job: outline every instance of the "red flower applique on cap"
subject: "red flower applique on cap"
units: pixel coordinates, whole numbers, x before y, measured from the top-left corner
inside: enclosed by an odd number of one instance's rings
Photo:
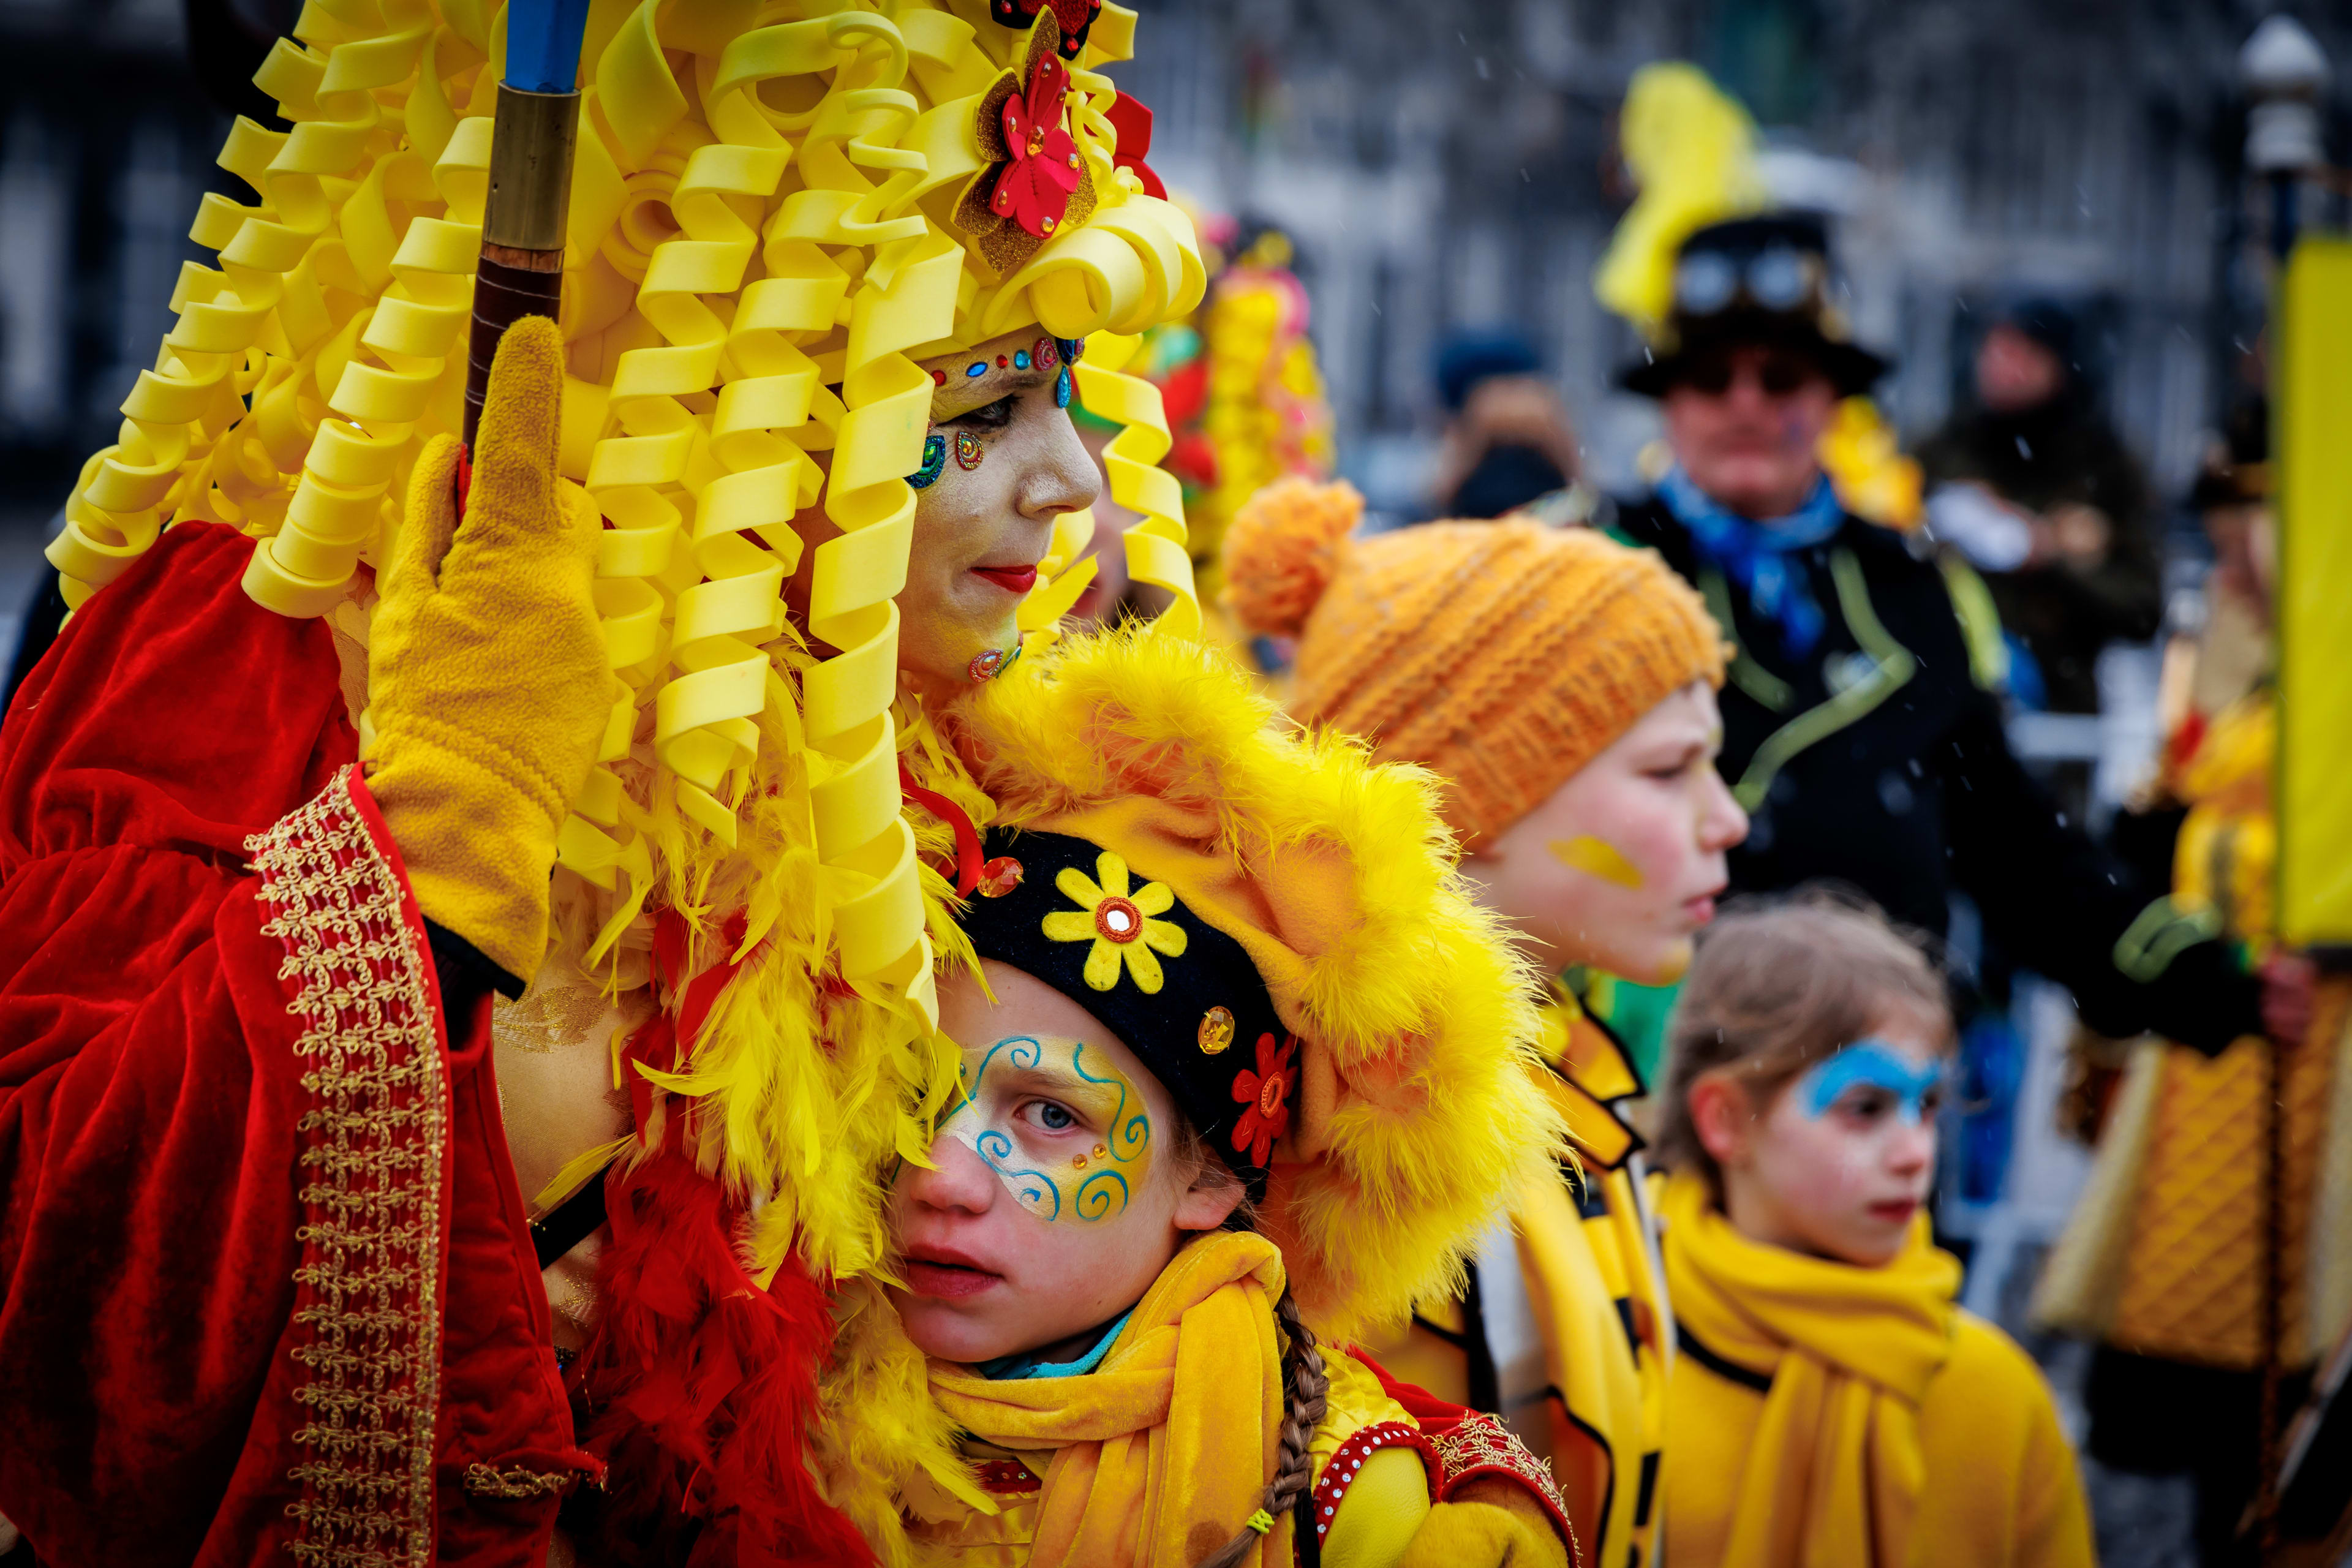
[[[1266,1165],[1271,1146],[1286,1134],[1291,1116],[1289,1100],[1297,1083],[1293,1058],[1298,1044],[1295,1037],[1278,1046],[1271,1033],[1261,1035],[1256,1045],[1256,1070],[1244,1068],[1233,1081],[1233,1098],[1246,1106],[1234,1131],[1231,1143],[1236,1151],[1245,1152],[1253,1165]]]

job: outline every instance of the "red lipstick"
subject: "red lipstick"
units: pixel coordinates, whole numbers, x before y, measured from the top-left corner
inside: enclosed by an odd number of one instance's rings
[[[1017,595],[1025,595],[1034,587],[1038,574],[1034,563],[1026,566],[1012,567],[973,567],[972,572],[1008,592]]]

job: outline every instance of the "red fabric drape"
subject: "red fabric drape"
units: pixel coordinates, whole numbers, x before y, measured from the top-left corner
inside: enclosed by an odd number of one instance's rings
[[[0,731],[0,1506],[47,1563],[278,1563],[300,1489],[294,1431],[312,1416],[291,1397],[308,1373],[290,1357],[302,1205],[297,1159],[304,1103],[284,943],[264,932],[243,841],[328,789],[355,755],[330,633],[320,622],[286,620],[250,603],[238,584],[253,543],[218,524],[182,524],[83,608],[20,691]],[[485,1498],[460,1484],[471,1467],[557,1470],[583,1466],[546,1342],[546,1310],[497,1118],[485,1013],[449,1030],[441,1214],[445,1250],[437,1529],[442,1560],[487,1564],[542,1561],[555,1498]],[[376,852],[397,866],[396,851],[355,779],[349,786]]]

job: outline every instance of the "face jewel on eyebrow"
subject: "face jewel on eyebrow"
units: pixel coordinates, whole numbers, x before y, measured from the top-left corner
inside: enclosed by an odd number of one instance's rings
[[[1053,368],[1054,361],[1049,356],[1028,350],[1017,350],[997,354],[992,360],[984,357],[974,360],[962,368],[961,379],[976,380],[994,370],[1027,371],[1034,368],[1043,370]],[[950,380],[950,374],[947,369],[935,367],[929,373],[935,387],[946,387]]]

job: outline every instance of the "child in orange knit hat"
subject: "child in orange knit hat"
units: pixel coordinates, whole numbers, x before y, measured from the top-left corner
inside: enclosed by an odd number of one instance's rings
[[[1725,674],[1723,638],[1696,595],[1653,553],[1627,549],[1597,533],[1515,521],[1432,524],[1357,540],[1361,500],[1349,487],[1286,481],[1263,491],[1234,519],[1223,547],[1227,607],[1246,631],[1297,638],[1292,714],[1312,725],[1366,736],[1381,759],[1424,764],[1448,782],[1444,812],[1465,847],[1464,870],[1552,973],[1580,966],[1647,985],[1676,981],[1727,879],[1725,852],[1746,835],[1746,818],[1713,767],[1721,732],[1714,695]],[[1386,1350],[1400,1375],[1423,1378],[1441,1395],[1502,1409],[1550,1458],[1589,1562],[1651,1562],[1671,1326],[1657,1268],[1655,1230],[1639,1184],[1641,1140],[1618,1108],[1645,1089],[1626,1049],[1564,984],[1549,994],[1546,1085],[1567,1116],[1584,1171],[1569,1183],[1546,1177],[1523,1188],[1513,1215],[1521,1264],[1517,1283],[1485,1271],[1486,1300],[1423,1303],[1412,1338]],[[1542,1356],[1492,1357],[1530,1317]]]

